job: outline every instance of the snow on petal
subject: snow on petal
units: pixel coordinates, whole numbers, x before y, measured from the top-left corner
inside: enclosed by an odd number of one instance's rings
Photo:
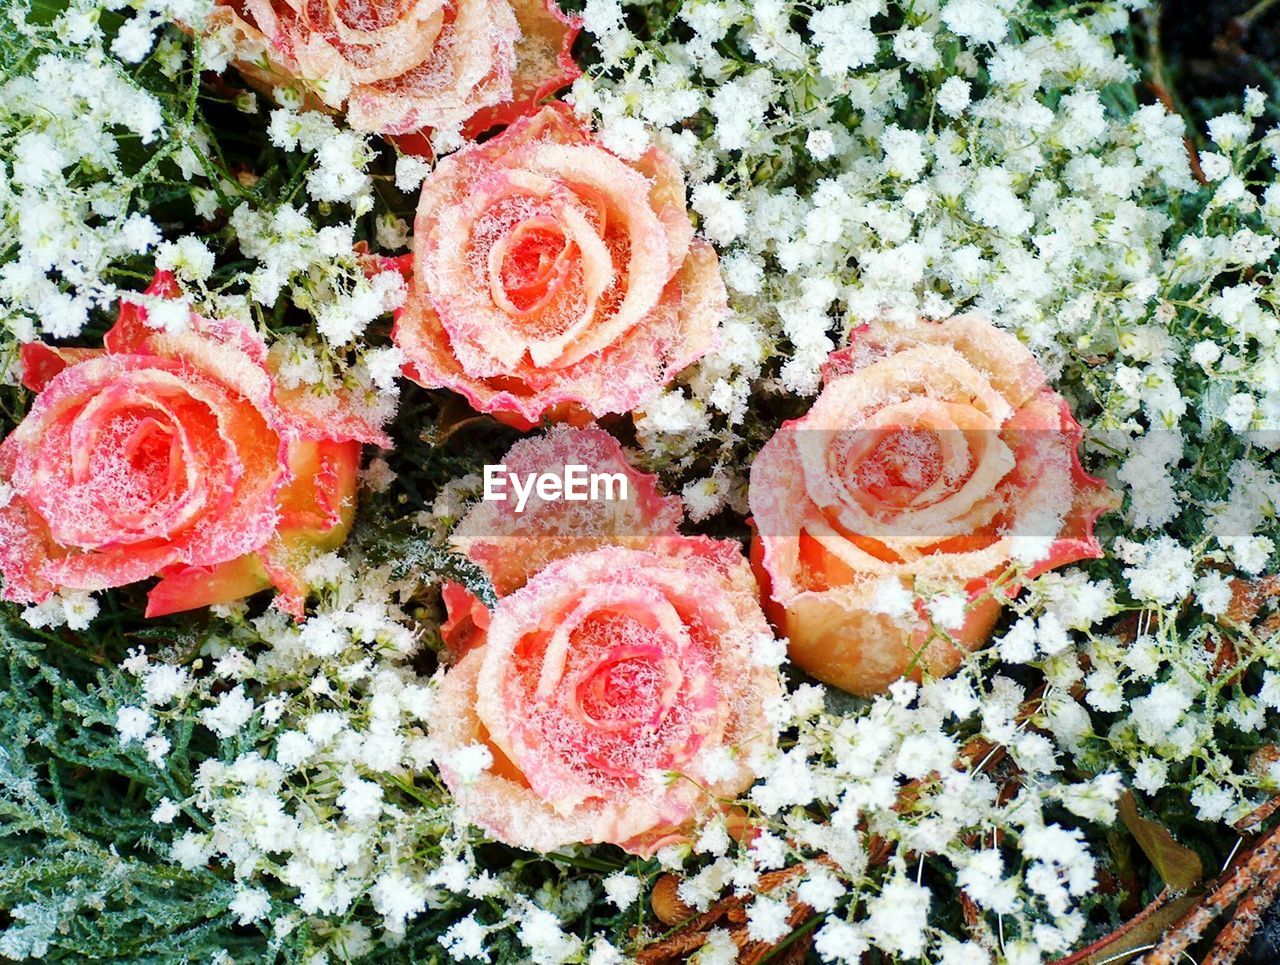
[[[473,407],[523,430],[545,418],[573,422],[636,408],[714,346],[717,327],[728,308],[714,250],[694,236],[685,205],[683,178],[673,160],[654,150],[630,163],[607,151],[566,107],[550,104],[533,117],[514,124],[497,137],[444,158],[423,184],[415,226],[414,270],[409,300],[397,319],[394,338],[407,357],[406,374],[424,386],[448,388],[462,394]]]
[[[680,499],[660,494],[655,476],[639,472],[628,463],[618,442],[602,429],[559,426],[540,436],[517,442],[501,461],[507,472],[523,476],[546,473],[563,474],[568,466],[583,466],[588,474],[622,474],[627,482],[625,499],[543,500],[533,495],[519,513],[513,501],[478,501],[454,530],[452,541],[465,554],[485,569],[500,596],[523,586],[530,576],[553,560],[606,545],[643,546],[656,538],[676,535],[682,512]]]
[[[947,674],[988,638],[1001,610],[1000,596],[986,593],[993,580],[1018,565],[1023,580],[1065,563],[1102,555],[1091,529],[1096,518],[1115,503],[1105,484],[1083,473],[1078,453],[1081,431],[1061,396],[1048,387],[1036,359],[1013,336],[972,315],[937,323],[874,323],[853,332],[851,345],[828,358],[823,391],[808,414],[784,425],[763,448],[752,465],[749,495],[754,527],[752,553],[770,617],[790,642],[791,658],[815,677],[858,694],[880,693],[902,674]],[[965,610],[943,633],[931,626],[920,595],[958,591],[967,596]],[[905,611],[888,598],[904,592],[918,599]],[[1018,593],[1016,580],[999,591],[1007,597]]]

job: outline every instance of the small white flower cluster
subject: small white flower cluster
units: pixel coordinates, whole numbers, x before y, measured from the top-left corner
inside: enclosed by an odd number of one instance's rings
[[[860,1],[825,5],[809,19],[790,3],[751,4],[692,0],[678,11],[694,42],[651,46],[629,33],[622,18],[588,3],[587,26],[596,25],[604,63],[573,88],[576,109],[597,115],[614,137],[637,121],[684,164],[693,181],[693,207],[707,236],[721,247],[735,314],[751,321],[780,366],[781,387],[790,392],[813,393],[820,365],[844,332],[877,315],[941,317],[971,307],[1020,332],[1055,370],[1084,337],[1135,327],[1149,311],[1165,222],[1162,213],[1140,202],[1146,194],[1193,188],[1179,121],[1156,106],[1119,118],[1103,109],[1102,88],[1133,77],[1132,69],[1115,51],[1109,35],[1126,23],[1126,4],[1091,4],[1087,14],[1044,24],[1031,18],[1026,4],[979,1],[904,5]],[[738,392],[719,387],[756,377],[762,357],[735,338],[690,381],[700,408],[722,414],[731,428],[744,419]],[[709,434],[706,414],[680,424],[664,419],[654,432],[683,434],[693,447]],[[1042,27],[1016,41],[1011,23]],[[743,57],[730,59],[721,52],[736,43]],[[797,34],[793,25],[807,20],[811,36]],[[958,48],[945,65],[938,51]]]
[[[100,611],[99,602],[88,592],[63,590],[53,595],[43,603],[25,608],[21,616],[28,625],[38,629],[66,626],[69,630],[78,631],[86,630]]]
[[[136,650],[124,665],[139,681],[139,704],[119,708],[115,724],[122,744],[141,742],[154,765],[165,767],[175,728],[191,718],[220,742],[222,754],[205,760],[197,770],[191,799],[161,802],[152,819],[168,825],[187,813],[203,818],[177,839],[171,858],[191,868],[213,859],[231,869],[241,889],[233,909],[243,923],[265,917],[272,911],[263,887],[286,885],[295,896],[293,909],[276,915],[271,927],[281,937],[306,918],[344,915],[359,901],[372,901],[390,934],[402,933],[407,919],[423,911],[438,888],[456,887],[458,854],[466,848],[464,837],[442,842],[439,829],[451,824],[450,808],[427,774],[432,752],[426,729],[433,701],[433,681],[416,676],[408,662],[420,645],[398,600],[413,587],[389,580],[387,570],[354,566],[333,554],[311,562],[303,575],[321,596],[316,614],[300,625],[275,610],[248,621],[241,605],[225,608],[229,636],[209,637],[191,668]]]
[[[108,56],[95,4],[75,3],[47,27],[26,22],[26,4],[9,5],[4,12],[6,30],[15,30],[30,43],[34,58],[28,69],[0,81],[0,128],[5,132],[0,163],[0,250],[6,253],[0,272],[0,355],[8,354],[15,342],[32,340],[42,334],[54,337],[76,336],[86,324],[91,310],[110,308],[119,294],[110,273],[119,261],[152,251],[161,235],[138,196],[145,180],[138,154],[149,155],[152,168],[169,158],[182,165],[172,117],[167,119],[163,102],[130,77],[122,64]],[[148,50],[158,12],[149,7],[124,23],[114,43],[131,45],[130,31],[145,32]],[[171,43],[159,58],[164,73],[176,78],[184,65],[183,50]],[[194,148],[188,147],[191,177],[200,170]]]
[[[0,175],[0,249],[7,253],[0,267],[0,363],[23,341],[78,336],[96,311],[111,317],[123,292],[135,292],[150,266],[176,274],[185,296],[149,306],[151,324],[173,331],[185,326],[190,310],[245,319],[271,319],[284,299],[313,318],[313,337],[286,337],[276,353],[291,357],[284,379],[291,388],[306,384],[323,393],[343,384],[364,398],[378,422],[395,413],[401,357],[397,349],[365,345],[361,337],[368,325],[401,305],[406,289],[399,271],[383,269],[357,251],[357,221],[374,208],[373,182],[366,170],[375,153],[368,137],[347,130],[326,114],[304,108],[298,90],[280,89],[264,133],[275,148],[308,155],[301,177],[306,199],[278,201],[256,191],[257,174],[227,172],[205,129],[189,123],[182,108],[200,74],[174,24],[202,22],[208,0],[140,1],[110,42],[98,23],[100,4],[77,1],[48,28],[25,23],[20,5],[7,12],[39,55],[30,69],[0,83],[0,122],[10,134]],[[147,211],[146,186],[157,181],[157,171],[178,180],[198,217],[227,224],[224,234],[252,264],[220,269],[217,253],[227,247],[208,235],[163,236]],[[172,98],[158,95],[125,67],[153,51]],[[15,379],[16,366],[2,364],[7,380]],[[223,56],[211,41],[214,67]],[[244,107],[256,113],[256,99]]]
[[[245,314],[255,308],[269,314],[282,300],[312,317],[314,337],[278,336],[273,348],[280,376],[287,387],[308,386],[321,393],[343,386],[369,407],[374,422],[386,421],[396,412],[403,355],[397,347],[367,345],[363,338],[369,324],[402,306],[407,290],[402,273],[365,254],[365,246],[357,243],[357,221],[374,209],[373,183],[366,170],[374,151],[367,137],[339,127],[329,115],[301,108],[296,90],[282,89],[276,93],[283,106],[271,111],[267,136],[280,150],[310,154],[304,184],[313,205],[284,203],[266,207],[248,199],[231,210],[228,224],[241,253],[255,263],[222,286],[230,295],[207,293],[208,300],[224,312]],[[330,212],[337,203],[345,206],[345,220],[319,218],[318,210]]]
[[[1122,787],[1118,773],[1104,772],[1089,781],[1070,780],[1044,728],[1057,706],[1072,699],[1054,687],[1033,693],[1010,678],[971,666],[956,677],[920,686],[903,681],[858,714],[832,714],[821,688],[803,684],[771,710],[777,724],[795,733],[793,744],[758,766],[766,776],[747,796],[763,831],[735,852],[724,822],[709,824],[688,851],[699,863],[678,889],[682,900],[703,910],[727,888],[744,895],[756,890],[763,872],[803,861],[804,872],[774,893],[755,898],[748,909],[748,933],[755,940],[777,942],[791,932],[789,896],[828,916],[816,934],[815,949],[827,961],[857,962],[870,947],[908,959],[989,961],[998,947],[1002,961],[1031,963],[1072,949],[1086,925],[1078,900],[1095,886],[1096,863],[1079,831],[1056,823],[1047,812],[1062,807],[1084,821],[1110,822]],[[929,927],[931,905],[940,899],[929,886],[945,886],[944,868],[982,912],[1002,920],[1004,941],[987,931],[975,944],[962,943]],[[972,736],[965,742],[952,735],[962,728]],[[1014,769],[996,759],[1002,749]]]

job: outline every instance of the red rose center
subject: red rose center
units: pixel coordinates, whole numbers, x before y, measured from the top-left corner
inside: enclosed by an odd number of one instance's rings
[[[501,286],[511,304],[520,312],[531,311],[543,305],[566,276],[573,245],[555,219],[546,216],[529,219],[518,224],[499,242],[500,257],[498,271]]]
[[[76,466],[79,481],[88,483],[98,492],[106,510],[122,524],[172,495],[184,470],[181,438],[166,417],[134,408],[117,410],[94,434],[87,457]]]
[[[372,31],[382,29],[399,21],[404,15],[407,4],[402,0],[337,0],[332,7],[334,17],[347,28],[360,31]],[[313,3],[308,6],[314,23],[324,23],[326,19],[323,4]]]
[[[930,431],[900,427],[873,431],[877,437],[867,451],[851,467],[856,490],[889,507],[901,508],[909,505],[916,496],[934,485],[942,473],[942,449],[936,434]]]
[[[645,771],[684,759],[698,741],[694,726],[694,705],[700,705],[705,687],[700,685],[691,693],[690,672],[702,666],[698,655],[686,653],[691,665],[683,666],[678,644],[646,614],[608,608],[589,615],[571,632],[558,699],[535,712],[532,725],[551,746],[608,780],[633,781]]]
[[[658,723],[673,704],[681,683],[682,675],[675,661],[664,657],[662,649],[655,645],[622,646],[590,668],[577,683],[576,694],[579,708],[587,719],[602,730],[616,731],[639,725]]]
[[[168,489],[174,478],[174,472],[180,459],[180,442],[171,427],[161,425],[156,419],[149,418],[142,421],[125,440],[123,455],[138,478],[146,481],[149,492],[156,497]]]

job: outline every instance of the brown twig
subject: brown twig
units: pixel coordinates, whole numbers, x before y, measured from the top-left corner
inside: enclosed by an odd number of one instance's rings
[[[973,941],[989,951],[994,951],[996,943],[993,938],[990,927],[984,917],[981,909],[967,892],[961,888],[959,895],[961,909],[966,929]]]
[[[1246,832],[1263,823],[1280,809],[1280,795],[1276,795],[1247,815],[1233,824],[1234,829],[1240,832]]]
[[[743,965],[757,965],[778,948],[776,943],[750,941],[747,930],[744,928],[732,934],[733,941],[740,947],[739,962]],[[793,931],[813,914],[813,909],[809,906],[793,899],[793,908],[787,919],[788,926]],[[787,952],[782,961],[789,961],[794,953],[798,944],[801,948],[802,955],[807,949],[807,935],[804,940],[795,942],[789,946]]]
[[[1231,598],[1225,617],[1227,622],[1242,626],[1248,626],[1254,623],[1267,600],[1280,596],[1280,575],[1269,575],[1258,579],[1246,580],[1236,578],[1230,579]]]
[[[1157,5],[1143,12],[1143,19],[1147,29],[1148,53],[1148,71],[1147,86],[1170,114],[1181,118],[1181,113],[1177,108],[1170,86],[1166,79],[1161,45],[1160,18],[1161,6]],[[1184,142],[1193,176],[1200,184],[1205,185],[1209,183],[1202,170],[1194,143],[1188,134]]]
[[[796,864],[761,876],[753,895],[728,897],[716,902],[703,914],[695,914],[678,896],[679,879],[675,875],[665,874],[656,884],[650,901],[656,916],[666,924],[676,924],[683,916],[685,922],[667,937],[636,952],[635,960],[643,965],[660,965],[680,959],[706,943],[710,929],[726,923],[731,926],[730,936],[739,949],[739,961],[748,964],[758,962],[776,949],[777,944],[751,941],[746,926],[746,902],[756,895],[764,895],[774,891],[804,871],[805,864]],[[813,914],[813,908],[793,897],[788,923],[793,931]]]
[[[1265,885],[1280,855],[1280,828],[1272,830],[1205,899],[1195,906],[1169,929],[1156,947],[1141,960],[1141,965],[1171,965],[1188,948],[1200,939],[1207,927],[1229,907],[1261,883]]]
[[[1091,956],[1119,940],[1134,930],[1168,903],[1174,894],[1166,887],[1142,910],[1109,934],[1063,958],[1055,960],[1051,965],[1075,965],[1086,960]]]
[[[1202,965],[1229,965],[1236,960],[1261,923],[1261,917],[1273,904],[1280,889],[1280,866],[1272,869],[1258,886],[1243,899],[1229,922],[1215,939],[1214,947],[1203,960]]]

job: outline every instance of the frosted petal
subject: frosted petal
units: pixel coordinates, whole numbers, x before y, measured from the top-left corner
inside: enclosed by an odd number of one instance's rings
[[[610,544],[641,546],[658,537],[676,535],[682,512],[679,498],[661,495],[656,476],[642,473],[629,465],[618,442],[605,431],[594,427],[578,429],[560,425],[543,435],[517,442],[501,461],[507,471],[525,476],[531,473],[562,473],[567,465],[585,466],[588,473],[622,474],[627,479],[627,499],[623,500],[543,501],[534,494],[519,514],[514,500],[477,502],[454,530],[453,541],[460,551],[485,568],[500,596],[512,592],[550,561]]]
[[[1077,452],[1081,431],[1061,397],[1044,385],[1044,375],[1031,353],[1011,335],[972,315],[940,323],[874,324],[854,332],[850,347],[833,354],[824,369],[824,390],[807,415],[786,424],[763,448],[752,465],[749,499],[754,520],[752,558],[767,594],[770,616],[790,641],[793,660],[819,678],[858,693],[877,693],[904,672],[944,674],[956,668],[965,651],[983,644],[1000,613],[1000,601],[992,597],[969,607],[964,624],[945,637],[932,633],[922,613],[888,613],[881,594],[896,582],[908,591],[958,588],[977,601],[996,578],[1017,561],[1029,575],[1102,552],[1092,534],[1093,521],[1114,502],[1103,484],[1083,473]],[[1026,545],[1045,547],[1041,559],[1026,560]]]
[[[671,159],[654,150],[632,164],[607,152],[565,107],[549,106],[494,138],[445,158],[424,182],[415,225],[416,248],[410,300],[397,321],[394,337],[407,356],[406,374],[428,387],[446,387],[465,395],[474,407],[526,429],[546,415],[562,420],[634,409],[713,345],[716,327],[728,308],[714,250],[694,237],[684,203],[683,179]]]

